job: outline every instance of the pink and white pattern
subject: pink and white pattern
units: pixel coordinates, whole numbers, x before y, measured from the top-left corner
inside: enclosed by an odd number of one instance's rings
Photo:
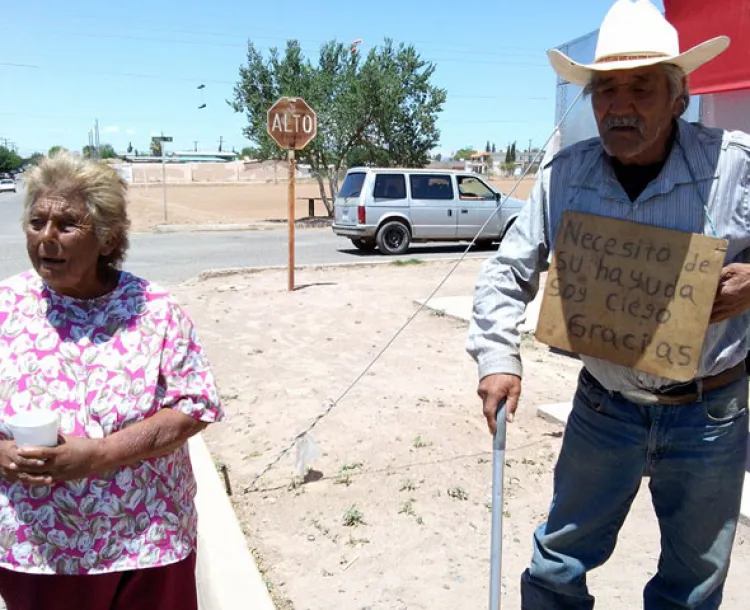
[[[173,408],[200,421],[217,422],[224,418],[215,380],[189,317],[165,290],[123,271],[115,291],[97,299],[83,300],[63,296],[49,289],[34,272],[26,272],[0,283],[0,439],[12,438],[6,422],[11,415],[35,406],[59,412],[62,434],[100,439],[157,413],[161,408]],[[46,574],[96,574],[166,565],[185,559],[196,545],[195,483],[186,444],[170,454],[96,476],[52,486],[32,486],[0,480],[0,567],[23,572]]]

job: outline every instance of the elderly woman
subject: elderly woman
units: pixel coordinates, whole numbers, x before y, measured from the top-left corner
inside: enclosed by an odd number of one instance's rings
[[[45,160],[28,175],[23,221],[32,270],[0,282],[0,593],[11,610],[197,609],[195,578],[196,527],[195,488],[186,440],[223,416],[212,372],[188,316],[166,291],[119,268],[129,244],[125,184],[110,167],[64,153]],[[58,414],[60,425],[58,445],[53,447],[17,447],[9,427],[13,415],[33,409],[50,410]]]

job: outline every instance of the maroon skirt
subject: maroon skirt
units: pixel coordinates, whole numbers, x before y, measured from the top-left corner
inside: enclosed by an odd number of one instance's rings
[[[167,566],[97,575],[44,575],[16,572],[0,568],[0,595],[5,601],[9,610],[198,610],[195,570],[196,556],[194,552],[185,560]]]

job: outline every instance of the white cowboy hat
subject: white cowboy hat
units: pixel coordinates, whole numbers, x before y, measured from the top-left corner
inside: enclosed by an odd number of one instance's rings
[[[728,48],[731,39],[725,36],[720,36],[702,43],[680,54],[678,33],[657,8],[647,0],[617,0],[605,17],[599,31],[594,62],[590,64],[579,64],[555,48],[548,52],[548,57],[553,68],[564,81],[584,86],[588,84],[594,72],[601,72],[631,69],[663,63],[673,64],[683,69],[686,75],[718,56]]]

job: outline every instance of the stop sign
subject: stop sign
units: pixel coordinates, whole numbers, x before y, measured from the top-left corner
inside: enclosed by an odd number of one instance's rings
[[[317,115],[302,98],[282,97],[273,104],[267,112],[267,132],[282,149],[293,150],[300,150],[306,147],[317,134]]]

